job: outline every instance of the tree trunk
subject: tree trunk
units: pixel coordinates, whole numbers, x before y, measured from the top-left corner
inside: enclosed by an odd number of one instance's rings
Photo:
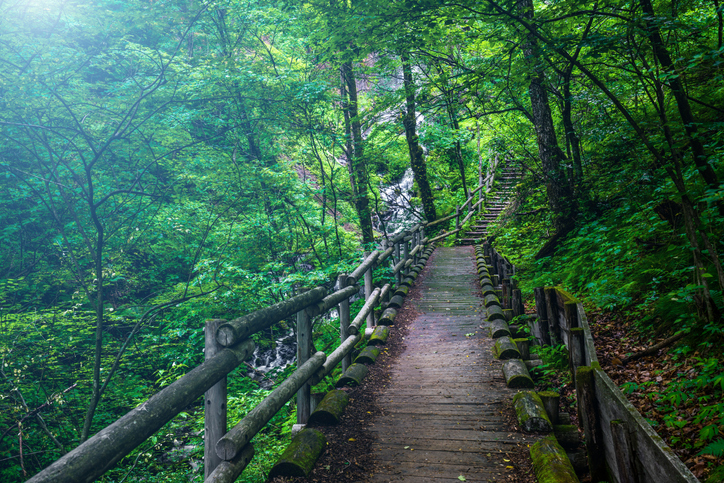
[[[345,109],[347,113],[344,121],[350,125],[345,130],[351,134],[351,152],[348,152],[348,157],[351,182],[355,198],[355,206],[360,222],[360,226],[362,233],[362,241],[366,244],[374,241],[368,195],[368,175],[364,158],[364,151],[361,126],[358,109],[358,100],[356,82],[351,62],[345,62],[341,68],[343,83],[346,89]]]
[[[707,157],[704,146],[697,136],[697,121],[694,116],[679,74],[676,70],[662,38],[658,27],[655,23],[655,14],[651,0],[638,0],[644,13],[644,20],[648,35],[654,54],[666,73],[670,75],[668,83],[671,90],[674,95],[677,105],[693,155],[695,164],[700,174],[710,188],[719,189],[718,177],[712,167],[707,161]]]
[[[419,190],[420,197],[427,222],[436,220],[436,212],[433,195],[428,181],[423,150],[419,143],[419,138],[416,132],[415,95],[415,88],[408,56],[401,56],[406,97],[406,104],[407,110],[403,120],[410,156],[411,167],[413,172],[414,178]]]
[[[539,153],[544,174],[548,199],[551,209],[555,215],[555,228],[560,233],[569,231],[572,225],[573,210],[570,189],[561,166],[565,157],[558,144],[547,92],[545,88],[545,75],[540,64],[536,38],[530,32],[522,46],[526,61],[531,72],[529,90],[533,123],[536,131]],[[522,17],[529,21],[533,19],[534,9],[532,0],[518,0],[518,6]]]

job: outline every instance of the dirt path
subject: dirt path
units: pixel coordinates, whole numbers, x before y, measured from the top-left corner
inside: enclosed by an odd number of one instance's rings
[[[437,248],[420,288],[422,293],[420,299],[410,301],[418,314],[408,325],[403,351],[394,366],[390,368],[390,383],[381,389],[377,397],[380,412],[366,429],[372,436],[372,452],[377,464],[368,482],[405,481],[415,482],[510,481],[511,462],[506,454],[530,437],[507,430],[504,404],[511,400],[514,392],[506,387],[501,375],[500,362],[493,359],[490,350],[492,343],[487,334],[487,324],[476,281],[471,247]]]

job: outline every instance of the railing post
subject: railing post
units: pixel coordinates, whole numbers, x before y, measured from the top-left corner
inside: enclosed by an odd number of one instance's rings
[[[394,262],[399,263],[401,259],[400,246],[401,241],[400,242],[394,243]],[[399,271],[395,274],[396,280],[396,285],[399,286],[402,280],[402,276],[401,271]]]
[[[311,356],[311,347],[312,339],[310,318],[304,309],[297,312],[297,321],[296,325],[297,339],[297,367],[301,367]],[[297,392],[297,424],[302,425],[306,424],[311,412],[311,386],[306,382]]]
[[[204,415],[205,423],[204,446],[204,469],[205,477],[209,476],[222,461],[215,451],[216,443],[227,431],[227,415],[226,411],[227,397],[227,378],[225,377],[204,393]],[[216,340],[216,332],[219,326],[226,321],[219,319],[210,319],[205,322],[205,338],[204,359],[209,360],[220,351],[224,349]]]
[[[460,230],[460,214],[461,212],[459,204],[457,207],[456,205],[456,229]]]
[[[418,246],[419,242],[419,229],[413,233],[413,241],[412,239],[413,250]],[[417,265],[419,257],[419,252],[420,251],[416,252],[413,258],[413,265]]]
[[[410,252],[408,236],[404,236],[402,240],[403,246],[403,253],[404,259],[405,261],[409,260],[409,252]],[[403,268],[402,273],[404,270],[404,275],[407,275],[407,270]]]
[[[367,301],[372,293],[374,286],[373,288],[372,272],[374,267],[370,265],[370,267],[364,274],[364,279],[365,301]],[[367,328],[371,328],[375,325],[374,316],[374,311],[370,311],[368,315],[366,320]],[[364,258],[366,259],[370,254],[370,252],[364,252]]]
[[[348,329],[350,322],[350,308],[349,299],[345,299],[338,304],[340,327],[340,336],[341,342],[344,342],[350,334],[348,333]],[[338,275],[337,288],[342,288],[347,286],[347,274],[342,274]],[[349,354],[342,359],[342,372],[346,371],[351,362],[351,355]]]

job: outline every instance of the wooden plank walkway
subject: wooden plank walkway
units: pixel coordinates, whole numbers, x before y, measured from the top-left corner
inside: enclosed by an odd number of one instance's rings
[[[503,482],[511,470],[504,454],[517,444],[531,441],[530,436],[508,431],[503,414],[503,401],[510,401],[515,391],[506,388],[501,372],[501,364],[491,356],[492,341],[488,336],[485,310],[479,294],[472,247],[437,248],[430,262],[430,270],[422,282],[422,298],[414,303],[419,315],[410,325],[405,340],[406,348],[391,371],[391,382],[379,396],[378,403],[383,409],[367,430],[371,432],[374,440],[372,447],[377,469],[368,482],[457,482],[462,481],[477,482]]]

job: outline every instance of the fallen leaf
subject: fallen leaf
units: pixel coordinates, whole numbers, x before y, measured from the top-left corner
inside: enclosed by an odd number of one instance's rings
[[[354,442],[357,440],[355,438],[349,438],[349,440],[347,441]]]
[[[466,479],[463,475],[459,475],[461,476],[458,476],[458,479],[461,481],[466,481]]]

